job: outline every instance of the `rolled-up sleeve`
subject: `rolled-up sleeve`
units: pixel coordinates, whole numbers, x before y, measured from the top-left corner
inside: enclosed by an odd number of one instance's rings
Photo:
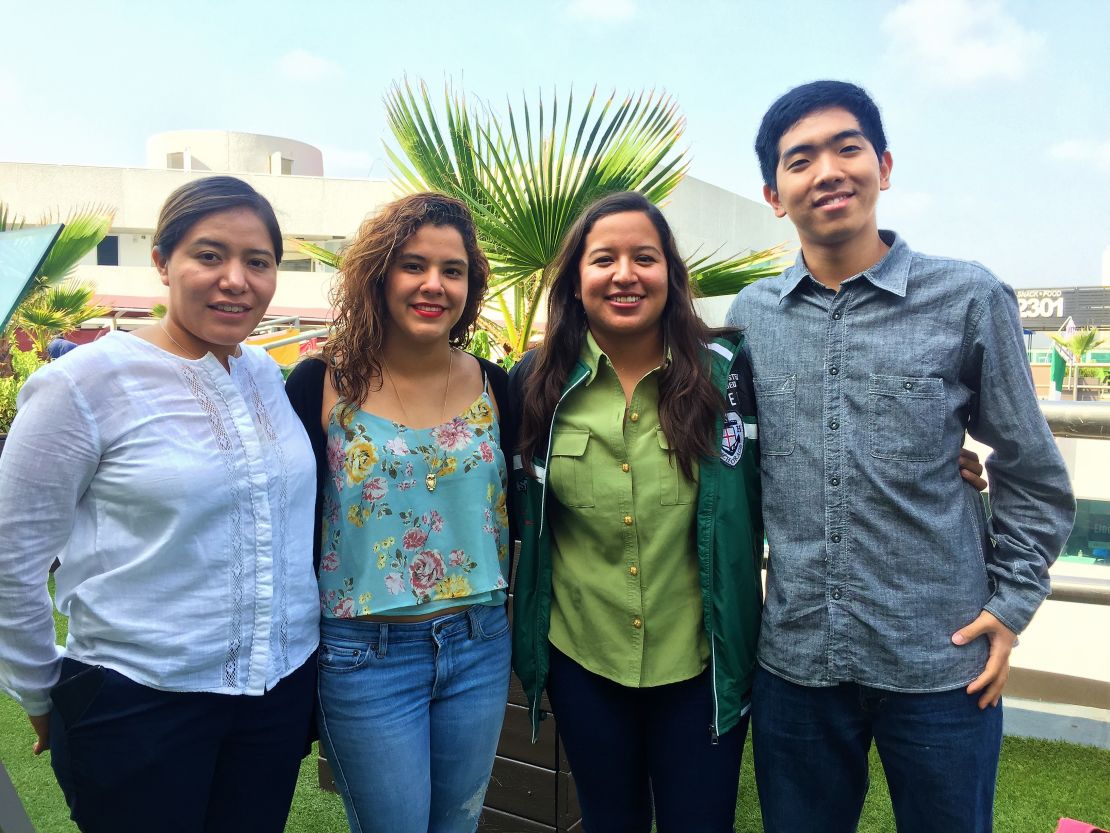
[[[83,396],[60,366],[49,366],[33,374],[19,394],[19,408],[0,459],[0,624],[0,685],[33,716],[50,711],[49,691],[58,679],[61,651],[55,643],[55,632],[47,580],[50,564],[61,553],[71,534],[78,502],[88,488],[100,462],[100,439],[95,420]]]
[[[969,422],[969,434],[994,449],[985,464],[989,476],[992,513],[989,530],[994,544],[987,553],[987,569],[996,586],[985,608],[1016,633],[1024,629],[1050,590],[1048,569],[1063,549],[1074,523],[1075,503],[1066,467],[1038,404],[1025,351],[1017,302],[1012,289],[999,282],[977,307],[964,364],[967,384],[979,394]]]

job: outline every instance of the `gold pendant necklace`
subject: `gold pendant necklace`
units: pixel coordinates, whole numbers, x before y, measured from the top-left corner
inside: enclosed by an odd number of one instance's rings
[[[452,348],[449,357],[449,364],[440,415],[438,424],[443,424],[453,366],[454,352]],[[387,364],[381,364],[389,380],[395,396],[400,407],[406,424],[411,422]],[[430,471],[425,477],[425,488],[430,492],[434,492],[437,485],[437,475],[432,469],[431,463],[425,455],[425,461]]]

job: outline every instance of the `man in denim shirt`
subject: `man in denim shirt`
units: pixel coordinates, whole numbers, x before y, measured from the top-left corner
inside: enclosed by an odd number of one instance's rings
[[[1014,292],[979,264],[916,254],[899,235],[877,229],[876,200],[889,186],[892,161],[877,108],[864,91],[850,84],[823,80],[796,88],[774,103],[763,119],[756,143],[769,204],[798,228],[802,253],[783,275],[748,286],[732,304],[727,322],[745,328],[754,369],[762,461],[764,515],[771,556],[752,710],[756,773],[766,831],[855,831],[868,783],[867,753],[873,737],[883,762],[900,831],[990,831],[1002,725],[1000,701],[1012,647],[1049,590],[1048,569],[1069,535],[1075,506],[1065,467],[1038,407],[1025,354]],[[995,449],[986,464],[991,480],[992,518],[986,519],[979,495],[952,466],[966,432]]]

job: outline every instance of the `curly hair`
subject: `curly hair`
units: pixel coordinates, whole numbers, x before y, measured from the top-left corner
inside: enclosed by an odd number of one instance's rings
[[[724,411],[724,399],[712,384],[710,369],[704,358],[704,346],[719,330],[708,328],[696,314],[688,272],[667,221],[658,208],[639,192],[620,192],[603,197],[588,207],[568,232],[550,272],[552,276],[548,298],[548,320],[545,338],[538,348],[518,406],[521,416],[518,447],[525,465],[531,467],[532,457],[542,452],[550,422],[567,379],[579,355],[588,323],[583,306],[574,296],[581,283],[579,266],[588,235],[598,221],[613,214],[632,212],[644,213],[656,228],[662,244],[668,271],[668,293],[661,320],[664,341],[672,357],[659,376],[659,420],[685,478],[692,479],[694,462],[700,457],[713,455],[712,437],[716,418]]]
[[[468,259],[468,295],[461,317],[451,329],[448,340],[452,346],[461,348],[469,342],[475,328],[488,283],[489,262],[479,247],[473,217],[464,202],[437,193],[418,193],[403,197],[386,205],[379,213],[363,222],[354,239],[343,251],[341,269],[331,289],[331,302],[336,311],[334,329],[323,350],[323,357],[332,371],[333,384],[341,399],[357,407],[369,392],[380,388],[382,375],[381,356],[389,320],[385,299],[385,280],[396,256],[410,238],[424,225],[454,227],[461,235]]]

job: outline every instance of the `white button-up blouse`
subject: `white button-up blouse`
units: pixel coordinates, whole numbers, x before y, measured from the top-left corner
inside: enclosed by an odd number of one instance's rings
[[[0,685],[34,715],[50,711],[49,690],[58,678],[61,651],[56,648],[46,575],[55,556],[62,560],[55,574],[57,608],[70,619],[64,656],[110,668],[138,683],[162,690],[258,695],[300,666],[317,647],[319,610],[312,560],[315,465],[308,438],[286,399],[279,369],[259,348],[245,347],[228,372],[211,353],[196,361],[179,358],[135,336],[115,333],[76,350],[34,373],[19,395],[19,410],[0,459]]]

